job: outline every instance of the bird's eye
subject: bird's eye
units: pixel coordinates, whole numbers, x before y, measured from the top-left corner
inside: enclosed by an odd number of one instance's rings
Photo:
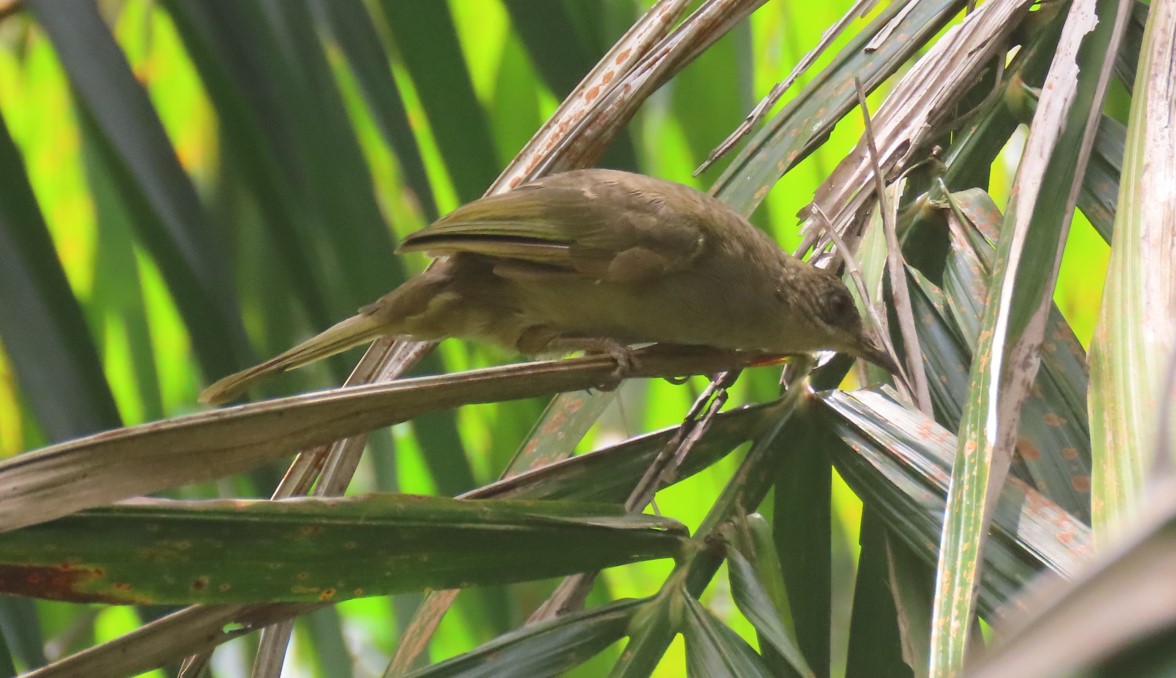
[[[828,294],[825,300],[823,311],[824,320],[831,325],[843,325],[850,321],[858,319],[856,307],[851,296],[845,290],[834,290]]]

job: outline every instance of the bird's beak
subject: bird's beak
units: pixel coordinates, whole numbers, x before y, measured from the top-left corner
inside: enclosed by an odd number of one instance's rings
[[[856,352],[858,356],[867,360],[895,375],[901,375],[901,371],[872,332],[866,332],[861,335]]]

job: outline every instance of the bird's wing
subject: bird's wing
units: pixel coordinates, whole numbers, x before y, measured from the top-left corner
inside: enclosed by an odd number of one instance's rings
[[[398,248],[399,252],[423,251],[435,256],[465,253],[478,254],[495,260],[495,271],[504,277],[529,277],[572,274],[594,280],[613,282],[642,282],[685,267],[706,247],[705,225],[666,205],[666,189],[688,195],[691,189],[662,182],[635,185],[608,179],[618,174],[594,169],[591,174],[579,172],[557,175],[503,194],[478,200],[459,208],[428,227],[407,237]]]

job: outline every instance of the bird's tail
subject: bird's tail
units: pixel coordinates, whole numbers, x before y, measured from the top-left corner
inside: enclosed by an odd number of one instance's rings
[[[233,400],[256,381],[275,372],[290,370],[333,355],[388,333],[387,325],[372,315],[362,313],[342,321],[302,343],[260,364],[221,379],[208,387],[200,394],[199,401],[206,404],[222,404]]]

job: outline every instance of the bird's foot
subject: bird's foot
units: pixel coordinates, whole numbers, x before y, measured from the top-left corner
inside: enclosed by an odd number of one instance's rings
[[[606,354],[613,358],[616,362],[616,366],[607,381],[597,386],[600,391],[612,391],[619,387],[622,381],[639,369],[640,364],[632,348],[613,339],[604,339],[592,340],[594,345],[585,348],[587,353]]]
[[[529,355],[582,351],[588,354],[606,354],[615,360],[616,367],[606,380],[597,386],[600,391],[614,391],[626,377],[627,378],[639,368],[639,363],[632,348],[613,338],[602,337],[569,336],[556,333],[545,327],[530,328],[517,342],[518,349],[523,353]]]

